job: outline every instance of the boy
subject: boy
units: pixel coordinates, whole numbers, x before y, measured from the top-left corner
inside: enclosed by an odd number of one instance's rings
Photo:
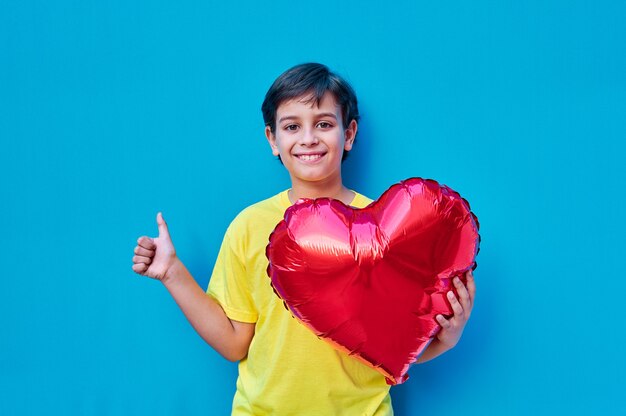
[[[278,77],[267,93],[262,107],[266,136],[273,154],[277,156],[290,174],[291,188],[245,209],[233,221],[226,232],[206,294],[198,285],[177,256],[165,222],[160,213],[156,216],[160,235],[156,238],[141,237],[135,250],[133,271],[162,281],[198,333],[218,352],[230,361],[239,361],[239,374],[232,415],[393,415],[388,387],[383,376],[355,359],[335,350],[294,319],[270,286],[265,250],[270,234],[288,207],[300,198],[331,197],[358,208],[366,207],[371,200],[345,187],[342,182],[341,163],[352,147],[357,134],[359,116],[356,96],[348,83],[321,64],[303,64],[290,69]],[[454,346],[458,341],[472,309],[475,288],[472,276],[468,273],[467,288],[456,278],[457,299],[452,292],[448,293],[455,315],[449,319],[437,315],[442,330],[420,357],[419,362],[430,360]]]

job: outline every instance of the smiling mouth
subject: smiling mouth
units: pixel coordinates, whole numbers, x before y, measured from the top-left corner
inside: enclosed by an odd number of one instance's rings
[[[317,153],[313,154],[298,154],[294,156],[300,160],[310,162],[318,160],[323,157],[326,153]]]

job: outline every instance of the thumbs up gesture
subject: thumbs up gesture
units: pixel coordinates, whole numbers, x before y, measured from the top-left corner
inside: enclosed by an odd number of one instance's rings
[[[170,236],[167,225],[160,212],[156,217],[159,234],[157,238],[152,238],[144,236],[140,237],[137,242],[138,243],[134,250],[133,264],[132,269],[137,273],[158,280],[163,280],[167,275],[168,271],[176,261],[176,252]]]

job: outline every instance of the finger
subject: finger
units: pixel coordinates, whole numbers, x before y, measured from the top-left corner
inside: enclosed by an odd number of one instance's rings
[[[464,317],[464,313],[463,308],[452,291],[449,291],[447,295],[453,310],[455,318],[462,318]]]
[[[441,315],[440,314],[436,316],[437,323],[438,322],[442,328],[447,329],[451,326],[451,323]]]
[[[157,221],[159,233],[159,237],[164,237],[168,239],[170,239],[169,231],[166,223],[163,217],[161,212],[160,211],[157,215]]]
[[[139,256],[135,255],[137,256],[133,256],[133,263],[138,264],[138,263],[142,263],[147,265],[151,264],[152,260],[152,258],[151,257]]]
[[[456,288],[460,303],[466,313],[471,309],[471,305],[468,291],[463,283],[458,276],[453,279],[453,282]]]
[[[473,271],[469,270],[466,274],[467,284],[467,288],[469,295],[470,303],[472,307],[473,307],[475,296],[476,288],[474,279],[473,275]]]
[[[140,246],[136,246],[134,250],[134,254],[142,256],[152,257],[155,255],[155,251],[146,249]]]
[[[137,241],[139,246],[145,249],[150,250],[154,250],[156,249],[156,245],[153,240],[154,239],[145,236],[141,236]]]
[[[137,263],[139,264],[133,264],[132,268],[134,272],[139,273],[137,274],[142,274],[146,271],[148,267],[146,264],[142,263]]]

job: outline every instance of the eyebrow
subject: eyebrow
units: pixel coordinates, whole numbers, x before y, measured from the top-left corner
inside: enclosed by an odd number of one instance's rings
[[[330,117],[336,120],[337,120],[337,118],[335,114],[327,112],[316,114],[315,115],[316,118]],[[278,121],[278,123],[280,123],[284,121],[289,120],[299,119],[299,117],[295,116],[283,116],[285,117],[281,117]]]

